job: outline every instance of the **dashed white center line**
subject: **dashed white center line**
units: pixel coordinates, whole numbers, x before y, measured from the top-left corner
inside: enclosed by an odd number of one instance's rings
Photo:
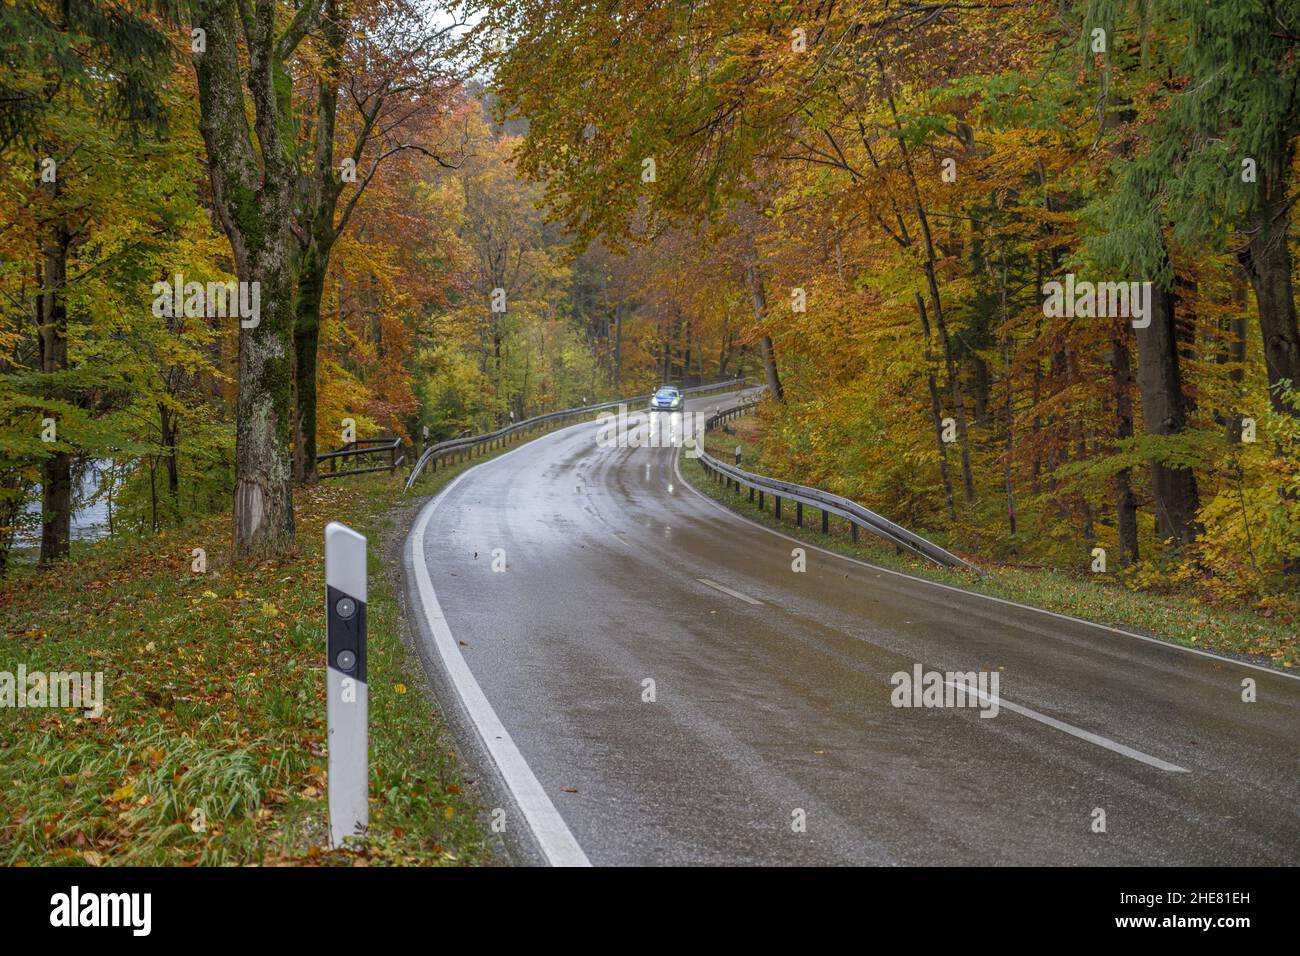
[[[1101,736],[1066,723],[1033,710],[1007,701],[999,696],[996,701],[999,708],[1011,711],[1135,760],[1168,772],[1183,773],[1191,773],[1188,769],[1165,761]],[[993,703],[993,697],[975,688],[948,681],[946,685],[958,689],[964,689],[967,693],[975,695],[983,702]]]
[[[697,578],[699,582],[724,593],[753,605],[761,605],[763,602],[706,578]]]

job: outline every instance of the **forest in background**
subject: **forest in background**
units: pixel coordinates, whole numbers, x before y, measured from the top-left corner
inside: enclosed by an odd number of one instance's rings
[[[143,536],[229,506],[242,473],[259,489],[260,529],[236,517],[236,537],[249,553],[293,535],[290,485],[315,482],[315,454],[341,446],[348,423],[359,438],[394,433],[418,445],[561,408],[649,389],[661,377],[688,381],[736,366],[736,337],[687,336],[681,309],[667,318],[650,273],[595,246],[579,254],[540,208],[541,189],[515,174],[522,125],[493,122],[491,98],[465,48],[465,18],[405,0],[256,5],[272,26],[247,23],[222,35],[192,25],[234,21],[238,5],[5,0],[0,17],[5,73],[0,92],[0,574],[19,550],[50,564],[68,555],[73,513],[97,506],[112,536]],[[260,282],[258,324],[190,299],[189,284]],[[183,291],[160,308],[155,283],[177,284]]]
[[[671,261],[675,282],[752,311],[712,309],[705,323],[733,314],[762,349],[770,392],[755,470],[844,493],[915,529],[931,529],[963,552],[1012,564],[1099,571],[1097,547],[1132,588],[1185,588],[1210,600],[1253,602],[1294,616],[1300,558],[1300,374],[1290,235],[1300,114],[1300,12],[1294,4],[1256,0],[1228,3],[1152,0],[954,3],[584,3],[573,0],[505,0],[491,4],[485,36],[510,34],[495,75],[505,114],[529,118],[518,167],[544,186],[552,211],[572,232]],[[1143,315],[1129,314],[1116,288],[1139,295],[1151,284]],[[1074,299],[1075,284],[1109,296]]]
[[[1128,584],[1293,612],[1300,561],[1300,367],[1289,238],[1299,113],[1296,10],[1288,3],[1167,0],[935,3],[602,2],[495,0],[437,9],[405,0],[195,3],[5,0],[0,15],[0,560],[37,535],[45,564],[66,556],[74,474],[107,460],[113,534],[143,535],[234,504],[235,551],[251,556],[293,541],[292,487],[314,481],[315,451],[339,446],[345,419],[362,435],[399,434],[418,444],[589,401],[743,372],[768,381],[758,471],[841,492],[979,559],[1088,571],[1100,546]],[[263,315],[254,329],[227,315],[156,315],[154,285],[180,274],[189,282],[260,282]],[[1152,283],[1144,317],[1045,307],[1045,288],[1070,276],[1080,284]]]

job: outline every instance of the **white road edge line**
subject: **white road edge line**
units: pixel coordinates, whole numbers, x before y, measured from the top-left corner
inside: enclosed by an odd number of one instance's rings
[[[1033,710],[1010,702],[999,696],[996,699],[977,688],[947,680],[944,685],[976,695],[982,702],[995,703],[1001,709],[1005,709],[1029,718],[1104,748],[1165,771],[1179,773],[1191,773],[1188,769],[1162,760],[1116,742],[1107,738],[1079,728]]]
[[[711,580],[706,578],[697,578],[696,580],[703,584],[753,605],[762,605],[763,602]]]
[[[546,859],[553,866],[591,866],[590,862],[500,720],[469,668],[446,621],[427,569],[424,551],[424,531],[436,507],[448,493],[479,465],[475,465],[458,476],[424,506],[408,538],[420,601],[434,637],[438,652],[449,677],[488,752],[520,808]],[[501,460],[527,446],[522,445],[481,465]]]
[[[1293,673],[1154,638],[1076,617],[941,583],[884,567],[827,549],[768,527],[722,504],[695,488],[680,472],[680,456],[675,456],[674,471],[679,480],[700,498],[720,511],[762,530],[820,553],[864,567],[935,587],[1095,628],[1172,649],[1294,680],[1300,680],[1300,674]]]

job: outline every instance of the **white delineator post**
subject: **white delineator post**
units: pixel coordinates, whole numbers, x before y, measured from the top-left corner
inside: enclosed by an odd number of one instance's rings
[[[332,522],[325,527],[327,643],[328,793],[331,847],[342,847],[347,836],[364,835],[368,827],[368,696],[366,678],[366,538],[343,524]]]

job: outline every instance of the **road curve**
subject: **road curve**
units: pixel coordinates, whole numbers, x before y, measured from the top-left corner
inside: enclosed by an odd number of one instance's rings
[[[471,751],[515,793],[502,819],[547,862],[597,864],[1296,864],[1300,857],[1300,680],[947,588],[806,548],[806,572],[792,571],[794,542],[733,514],[682,483],[673,449],[599,447],[596,424],[587,422],[542,437],[472,469],[425,506],[407,543],[408,608],[436,684]],[[891,674],[997,670],[1002,707],[991,719],[976,708],[894,707]],[[1241,700],[1247,677],[1256,683],[1256,702]],[[711,410],[730,399],[706,398],[690,407]]]

